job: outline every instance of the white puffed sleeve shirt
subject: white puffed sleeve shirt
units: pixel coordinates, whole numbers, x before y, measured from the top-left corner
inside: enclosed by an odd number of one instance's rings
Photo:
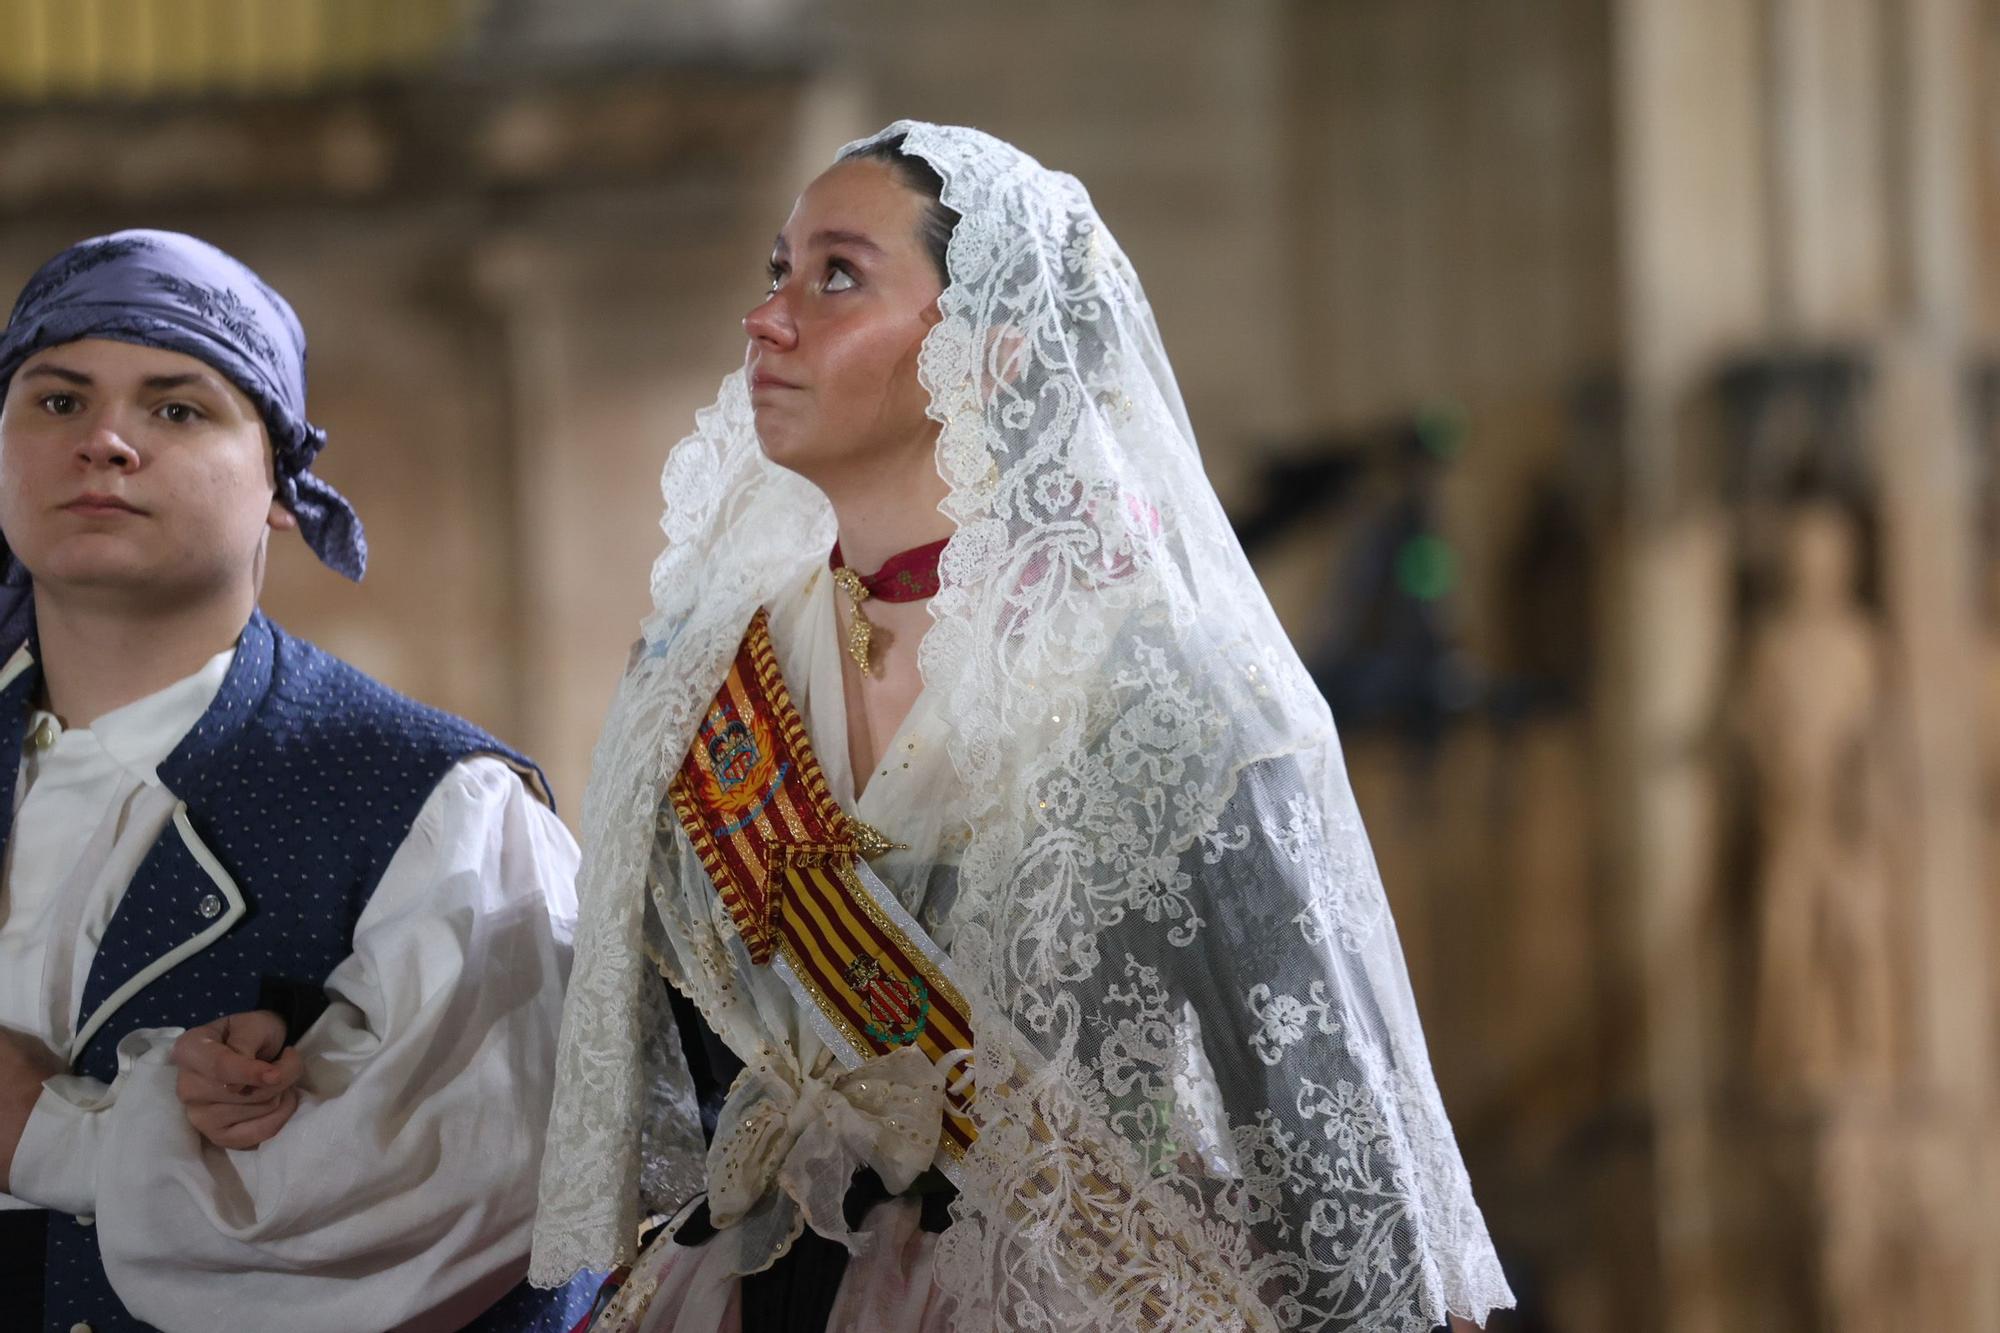
[[[306,1066],[301,1107],[278,1135],[252,1151],[222,1151],[200,1140],[177,1098],[168,1052],[181,1029],[142,1029],[123,1038],[114,1082],[64,1074],[47,1082],[17,1148],[5,1207],[43,1207],[94,1219],[109,1280],[132,1314],[168,1330],[223,1327],[323,1330],[456,1328],[502,1295],[524,1275],[575,907],[576,847],[566,829],[502,760],[474,756],[451,769],[428,798],[357,922],[352,951],[324,983],[333,1004],[298,1042]],[[20,772],[6,865],[0,873],[0,1023],[38,1037],[61,1056],[72,1054],[83,990],[99,945],[132,875],[171,821],[176,802],[155,771],[214,700],[234,656],[222,653],[190,677],[75,730],[36,714]]]

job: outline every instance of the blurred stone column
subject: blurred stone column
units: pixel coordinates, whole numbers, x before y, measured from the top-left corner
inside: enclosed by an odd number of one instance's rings
[[[1644,1013],[1644,1096],[1654,1135],[1661,1326],[1674,1331],[1793,1326],[1814,1316],[1837,1328],[2000,1328],[1990,1257],[1994,1249],[1992,931],[1979,862],[1970,521],[1963,384],[1974,264],[1970,214],[1976,14],[1972,0],[1619,0],[1614,21],[1628,512],[1605,614],[1614,647],[1604,683],[1610,770],[1630,775],[1610,799],[1625,893],[1620,909]],[[1901,938],[1886,939],[1906,994],[1908,1049],[1889,1099],[1838,1098],[1816,1119],[1760,1121],[1728,1106],[1724,1078],[1734,1049],[1709,939],[1721,936],[1714,792],[1694,751],[1716,698],[1711,665],[1727,655],[1730,560],[1713,524],[1710,430],[1701,392],[1719,357],[1747,348],[1860,343],[1876,369],[1870,421],[1883,586],[1906,749],[1907,852],[1900,863]],[[1803,1184],[1810,1288],[1787,1287],[1770,1222]],[[1767,1145],[1763,1162],[1737,1130]]]
[[[1905,660],[1912,737],[1916,856],[1909,890],[1914,968],[1908,1185],[1914,1204],[1910,1289],[1935,1307],[1908,1311],[1916,1325],[1991,1333],[2000,1328],[2000,1274],[1990,1262],[2000,1242],[2000,1172],[1996,1170],[1995,1016],[1992,1008],[1993,908],[1981,856],[1979,728],[1971,724],[1977,696],[1971,488],[1967,483],[1968,404],[1964,377],[1974,352],[1971,323],[1977,265],[1973,214],[1981,15],[1973,0],[1907,0],[1891,8],[1892,151],[1901,164],[1894,258],[1898,307],[1884,351],[1876,431],[1885,476],[1886,590]]]
[[[1971,117],[1977,26],[1969,0],[1906,0],[1898,43],[1902,95],[1896,125],[1906,175],[1897,259],[1902,308],[1883,353],[1883,388],[1876,431],[1890,484],[1884,500],[1905,520],[1892,526],[1888,586],[1909,663],[1922,804],[1923,878],[1917,946],[1923,958],[1917,1021],[1917,1069],[1924,1083],[1952,1102],[1991,1098],[1995,1018],[1986,1005],[1970,1002],[1988,975],[1986,902],[1978,887],[1976,732],[1967,725],[1972,694],[1972,498],[1966,473],[1967,405],[1963,376],[1973,353],[1968,324],[1974,270],[1969,185],[1975,174]]]
[[[1717,853],[1712,776],[1701,746],[1719,705],[1716,672],[1727,650],[1729,596],[1726,533],[1703,462],[1713,456],[1713,427],[1702,411],[1708,377],[1719,355],[1758,336],[1768,318],[1758,86],[1759,31],[1754,10],[1736,0],[1619,0],[1614,7],[1613,46],[1627,493],[1620,547],[1611,554],[1602,614],[1609,651],[1602,685],[1607,771],[1619,775],[1605,796],[1615,839],[1613,920],[1639,988],[1642,1055],[1635,1095],[1644,1104],[1654,1147],[1654,1223],[1659,1267],[1655,1310],[1633,1311],[1634,1320],[1675,1333],[1712,1333],[1728,1327],[1721,1271],[1723,1224],[1710,1112],[1721,1064],[1711,1003]]]
[[[545,547],[557,531],[540,509],[554,486],[550,471],[563,465],[565,454],[558,446],[561,405],[566,396],[556,297],[547,282],[556,257],[526,235],[502,233],[481,238],[467,257],[470,281],[486,325],[483,331],[492,359],[492,380],[504,397],[491,418],[496,438],[490,441],[497,478],[498,519],[511,539],[498,545],[507,603],[499,639],[507,663],[508,713],[529,753],[570,756],[579,747],[552,733],[550,718],[556,683],[551,629],[556,625],[559,591],[549,579],[550,552]],[[558,800],[574,822],[580,790],[571,785],[558,788]]]

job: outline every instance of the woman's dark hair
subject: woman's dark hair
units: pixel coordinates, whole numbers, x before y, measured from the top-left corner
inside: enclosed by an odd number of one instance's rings
[[[905,135],[896,135],[845,155],[844,161],[863,160],[877,162],[889,167],[906,187],[926,197],[930,201],[919,224],[918,233],[943,284],[949,285],[950,278],[947,259],[948,245],[960,215],[942,203],[943,179],[926,160],[904,149]]]

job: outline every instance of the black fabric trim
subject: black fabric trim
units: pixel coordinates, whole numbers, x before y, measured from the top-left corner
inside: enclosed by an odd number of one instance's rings
[[[330,1006],[330,998],[320,984],[279,976],[267,975],[260,978],[256,1008],[277,1013],[285,1024],[285,1045],[293,1046]]]
[[[799,1333],[824,1333],[849,1260],[847,1248],[807,1228],[772,1268],[740,1280],[741,1327],[746,1330],[795,1330]]]
[[[671,985],[663,982],[667,990],[683,1053],[696,1093],[705,1142],[712,1143],[721,1108],[735,1079],[744,1068],[744,1064],[703,1019],[694,1003]]]
[[[39,1330],[44,1319],[48,1213],[41,1209],[11,1209],[0,1212],[0,1300],[4,1300],[10,1327]]]

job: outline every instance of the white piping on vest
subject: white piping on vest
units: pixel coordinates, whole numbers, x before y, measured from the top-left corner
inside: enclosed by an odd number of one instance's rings
[[[191,856],[219,891],[227,906],[204,930],[149,963],[106,998],[79,1031],[67,1053],[72,1064],[92,1038],[118,1009],[147,985],[215,942],[248,912],[246,901],[232,877],[197,835],[188,819],[186,802],[177,802],[172,818],[173,825]]]

